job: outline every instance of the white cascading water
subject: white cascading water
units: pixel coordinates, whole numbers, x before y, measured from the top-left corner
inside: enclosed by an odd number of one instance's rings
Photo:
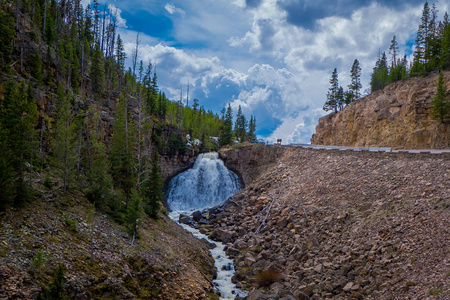
[[[193,168],[186,171],[176,176],[170,181],[167,193],[167,202],[172,212],[168,215],[173,221],[178,221],[180,214],[189,214],[195,211],[213,207],[223,202],[238,192],[241,188],[238,177],[236,174],[227,169],[219,158],[217,153],[200,154],[195,163]],[[217,246],[210,251],[215,261],[215,266],[217,270],[217,277],[214,281],[220,293],[220,299],[224,300],[233,299],[237,296],[245,297],[246,293],[236,288],[231,279],[234,274],[234,270],[233,261],[226,256],[223,243],[209,240],[208,236],[204,235],[194,228],[184,224],[179,224],[185,229],[193,234],[196,238],[205,239]]]
[[[186,171],[173,178],[170,182],[167,194],[167,203],[172,211],[184,211],[199,210],[216,206],[235,194],[240,190],[240,183],[237,175],[229,170],[224,166],[223,161],[218,158],[218,153],[213,152],[199,155],[195,162],[193,168]]]

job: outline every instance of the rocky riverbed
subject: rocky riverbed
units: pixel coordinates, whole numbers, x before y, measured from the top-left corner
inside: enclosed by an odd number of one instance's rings
[[[205,218],[197,217],[203,231],[212,238],[228,244],[227,253],[234,258],[236,273],[233,279],[237,285],[250,291],[248,299],[422,299],[430,297],[437,299],[450,299],[450,291],[450,155],[403,154],[328,151],[285,147],[278,159],[261,166],[255,166],[260,172],[245,188],[221,207],[206,213]],[[245,157],[228,152],[227,157],[237,157],[234,163],[244,169],[247,161]],[[262,151],[247,147],[246,152]]]

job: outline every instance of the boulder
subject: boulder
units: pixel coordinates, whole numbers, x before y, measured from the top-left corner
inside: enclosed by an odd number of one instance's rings
[[[214,239],[220,240],[223,243],[227,243],[231,242],[233,237],[233,233],[229,231],[225,230],[221,228],[217,228],[212,232],[210,237]]]
[[[191,224],[192,222],[191,218],[189,216],[182,214],[180,214],[179,219],[179,223],[186,224]]]
[[[192,215],[192,219],[196,222],[198,222],[203,218],[205,218],[205,216],[199,211],[195,211]]]
[[[353,282],[349,282],[344,286],[343,290],[344,292],[348,292],[352,290],[353,284]]]
[[[256,261],[254,257],[249,254],[244,258],[244,262],[246,266],[250,266],[254,264]]]

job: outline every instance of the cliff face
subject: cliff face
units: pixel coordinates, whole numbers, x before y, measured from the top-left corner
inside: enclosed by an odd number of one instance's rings
[[[396,149],[441,149],[450,147],[450,124],[442,124],[431,119],[432,98],[436,95],[436,87],[438,74],[434,74],[427,77],[414,78],[386,86],[383,90],[373,93],[365,98],[355,102],[336,114],[331,114],[320,119],[316,131],[311,140],[311,144],[362,147],[390,147]],[[450,87],[450,72],[444,72],[444,79],[448,87]]]
[[[244,186],[250,185],[256,178],[282,155],[284,148],[276,146],[272,147],[268,147],[264,144],[255,144],[253,145],[244,147],[240,149],[222,149],[219,153],[220,158],[224,161],[225,166],[229,169],[238,174]]]

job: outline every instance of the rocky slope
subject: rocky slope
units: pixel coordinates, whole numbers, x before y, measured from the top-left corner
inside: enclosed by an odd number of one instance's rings
[[[419,77],[391,84],[359,101],[354,102],[342,111],[328,115],[320,119],[316,131],[311,140],[311,144],[363,147],[390,147],[396,149],[441,149],[450,147],[450,124],[442,124],[430,118],[431,106],[431,100],[436,94],[436,87],[438,74],[433,74],[427,77]],[[444,77],[448,87],[450,88],[450,72],[445,72]]]
[[[162,214],[157,222],[144,217],[140,226],[140,238],[136,239],[132,246],[132,237],[122,228],[105,216],[94,211],[90,204],[79,191],[61,196],[56,188],[48,189],[41,185],[35,187],[42,191],[44,199],[19,210],[10,210],[0,214],[0,299],[37,299],[45,287],[50,288],[56,277],[56,270],[60,264],[65,270],[63,285],[63,295],[68,299],[208,299],[215,298],[211,281],[215,273],[213,260],[208,250],[206,243],[200,242]]]
[[[450,155],[372,153],[368,152],[345,152],[285,147],[281,157],[274,162],[256,166],[262,171],[251,183],[223,206],[210,211],[208,223],[202,230],[218,240],[228,243],[227,253],[233,256],[237,270],[234,279],[238,285],[251,291],[248,299],[422,299],[430,297],[441,299],[450,299],[450,233],[448,225],[450,218]],[[227,152],[227,157],[236,157],[235,164],[246,164],[247,160],[237,153]]]

